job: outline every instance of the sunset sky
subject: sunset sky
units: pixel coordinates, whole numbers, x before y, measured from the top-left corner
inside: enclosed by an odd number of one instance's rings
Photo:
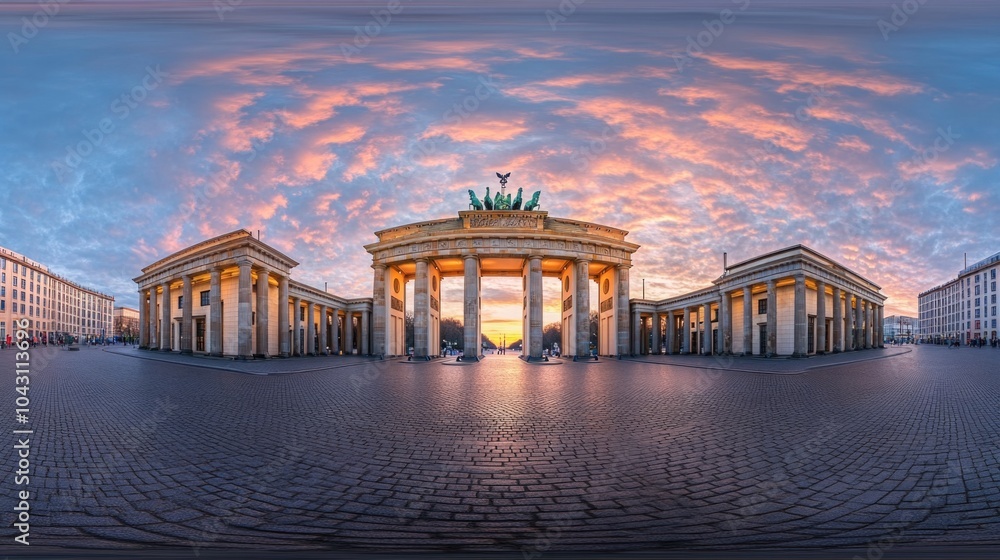
[[[970,263],[1000,251],[1000,125],[1000,9],[987,2],[804,2],[737,0],[695,2],[609,1],[506,1],[486,10],[485,3],[402,1],[392,15],[389,2],[93,2],[74,0],[49,17],[38,3],[0,3],[0,244],[49,266],[51,271],[115,296],[119,305],[136,306],[139,269],[198,240],[241,228],[262,232],[262,239],[301,262],[293,277],[348,297],[371,296],[371,257],[362,249],[382,227],[453,216],[468,205],[467,189],[496,188],[495,171],[512,172],[508,189],[542,190],[542,208],[551,214],[629,229],[628,240],[642,245],[633,260],[631,297],[664,298],[707,286],[721,274],[723,250],[733,262],[792,244],[805,243],[878,283],[888,297],[887,313],[915,314],[917,293],[956,276],[966,252]],[[520,313],[520,282],[486,280],[483,286],[487,333]],[[460,313],[461,282],[447,284],[445,312]]]

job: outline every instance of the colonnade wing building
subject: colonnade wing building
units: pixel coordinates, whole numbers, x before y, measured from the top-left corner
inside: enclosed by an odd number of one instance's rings
[[[732,265],[709,288],[661,301],[631,300],[633,354],[682,353],[803,356],[884,346],[882,331],[885,297],[881,295],[879,286],[810,248],[796,245]]]
[[[134,279],[139,286],[140,346],[149,349],[245,358],[277,356],[370,353],[371,298],[346,299],[290,279],[291,271],[298,263],[274,248],[254,238],[250,231],[240,230],[207,240],[177,252],[142,269],[142,275]]]

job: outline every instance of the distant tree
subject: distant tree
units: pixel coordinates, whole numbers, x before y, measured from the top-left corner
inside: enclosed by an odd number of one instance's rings
[[[483,334],[482,337],[482,343],[485,348],[491,349],[495,349],[499,346],[491,340],[487,335]]]
[[[522,345],[522,339],[519,339],[515,341],[510,343],[506,348],[512,350],[520,348]]]
[[[404,327],[406,343],[406,352],[409,348],[414,347],[414,340],[415,320],[413,314],[407,313],[404,317]]]
[[[464,332],[463,323],[459,320],[455,318],[444,318],[440,320],[440,334],[442,341],[448,341],[452,343],[452,347],[464,350]],[[444,346],[445,342],[441,342],[441,345]]]
[[[554,322],[544,326],[542,335],[543,347],[544,348],[551,350],[553,343],[561,344],[561,322]]]

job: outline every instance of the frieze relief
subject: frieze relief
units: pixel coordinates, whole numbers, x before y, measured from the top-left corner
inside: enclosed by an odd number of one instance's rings
[[[471,228],[536,228],[538,223],[538,216],[496,215],[486,215],[473,215],[469,217],[469,224]]]

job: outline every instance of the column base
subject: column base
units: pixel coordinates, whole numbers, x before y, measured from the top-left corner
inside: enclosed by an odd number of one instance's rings
[[[180,353],[182,355],[193,355],[193,351],[191,350],[181,350]]]
[[[172,349],[168,348],[163,348],[165,349],[158,349],[162,352],[172,352]]]
[[[212,357],[224,357],[224,354],[220,352],[216,352],[214,353],[213,353],[208,354]]]
[[[537,357],[527,356],[522,355],[518,358],[528,362],[547,362],[549,361],[548,357],[544,356]]]
[[[269,356],[266,354],[254,354],[253,357],[255,359],[267,359]]]
[[[801,359],[802,358],[807,358],[809,354],[798,352],[800,353],[792,353],[791,358]]]

